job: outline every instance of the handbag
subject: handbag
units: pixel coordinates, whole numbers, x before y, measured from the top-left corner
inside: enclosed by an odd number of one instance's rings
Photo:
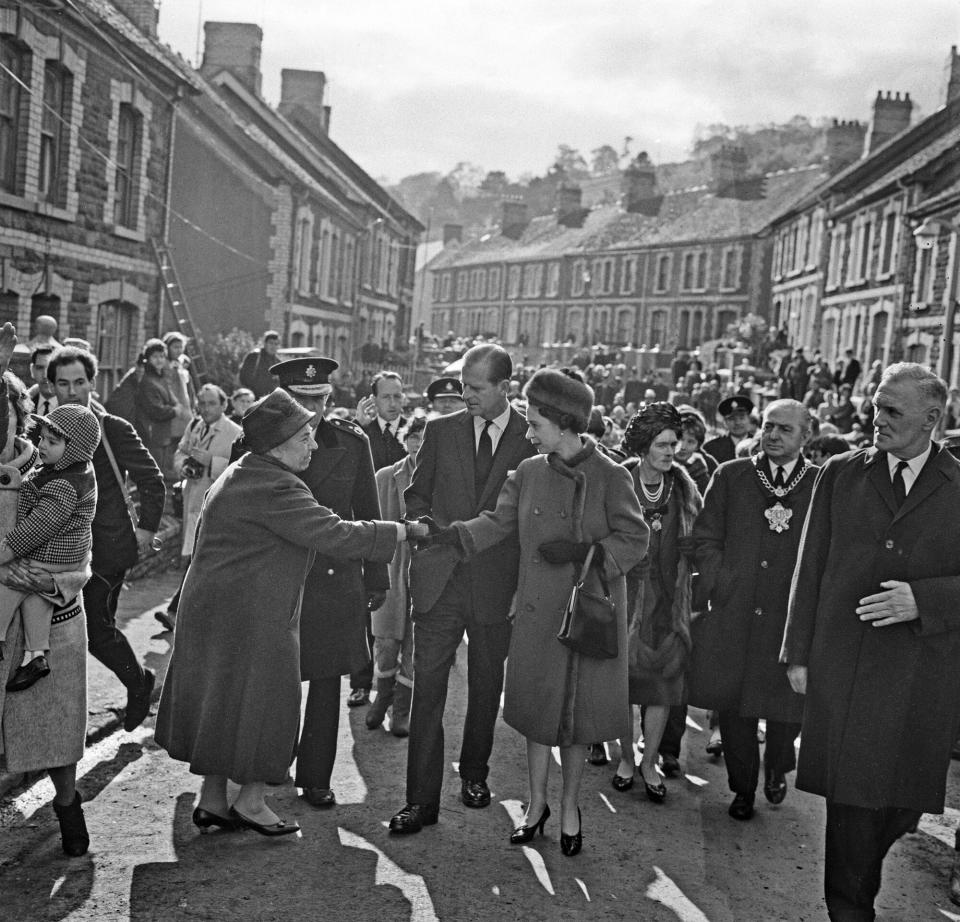
[[[610,597],[608,584],[600,571],[593,571],[596,579],[591,582],[599,583],[599,591],[586,585],[590,572],[596,546],[590,547],[577,581],[572,589],[566,605],[557,638],[564,645],[580,655],[602,659],[616,658],[618,654],[618,627],[614,603]]]

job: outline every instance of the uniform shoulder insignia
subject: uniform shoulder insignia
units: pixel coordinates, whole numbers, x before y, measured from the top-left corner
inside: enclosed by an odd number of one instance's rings
[[[366,434],[360,426],[355,421],[336,416],[330,416],[327,420],[333,427],[341,431],[347,432],[359,438],[365,438]]]

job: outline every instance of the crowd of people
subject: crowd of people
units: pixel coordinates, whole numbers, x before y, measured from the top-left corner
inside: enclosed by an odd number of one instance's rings
[[[609,783],[622,795],[637,783],[651,804],[669,805],[689,705],[711,711],[710,753],[724,756],[736,822],[753,818],[758,787],[774,807],[788,796],[788,777],[828,802],[824,894],[832,920],[871,919],[885,852],[927,812],[943,811],[946,774],[960,718],[960,572],[950,557],[960,524],[960,466],[939,440],[960,401],[933,372],[909,362],[863,371],[851,351],[832,372],[820,356],[791,349],[763,385],[750,375],[728,378],[681,352],[666,369],[628,369],[614,360],[571,368],[515,366],[503,347],[483,341],[464,352],[460,376],[439,376],[414,400],[400,373],[384,370],[353,382],[332,358],[278,359],[279,335],[269,330],[230,382],[200,384],[192,373],[179,332],[146,342],[140,360],[101,406],[95,394],[96,358],[81,345],[42,345],[31,354],[32,397],[12,374],[3,374],[8,435],[0,462],[19,472],[12,506],[1,489],[0,604],[10,610],[0,681],[8,767],[51,769],[65,852],[82,855],[89,841],[74,780],[83,724],[82,612],[91,650],[127,687],[126,729],[146,718],[154,682],[114,623],[124,573],[152,543],[168,489],[182,495],[184,578],[179,592],[156,616],[173,634],[173,654],[158,706],[156,740],[202,780],[193,820],[200,830],[246,828],[271,837],[298,832],[265,801],[265,786],[292,779],[311,806],[332,809],[341,677],[350,675],[349,707],[366,707],[365,724],[408,739],[405,804],[388,820],[391,835],[412,835],[439,821],[444,765],[444,712],[451,667],[466,633],[468,704],[459,758],[460,801],[473,810],[488,807],[498,713],[526,740],[529,786],[523,820],[508,838],[515,845],[544,834],[549,818],[551,747],[559,747],[562,779],[557,823],[562,854],[575,857],[584,846],[579,793],[585,763],[617,762]],[[563,622],[575,584],[607,612],[603,652],[570,639]],[[43,738],[60,696],[70,696],[57,746]],[[0,358],[5,368],[16,336],[8,324],[0,333]],[[127,479],[136,484],[140,508],[131,512]],[[34,406],[39,450],[27,437]],[[960,901],[960,863],[950,890]],[[301,722],[301,682],[309,683]],[[227,780],[241,785],[230,803]]]

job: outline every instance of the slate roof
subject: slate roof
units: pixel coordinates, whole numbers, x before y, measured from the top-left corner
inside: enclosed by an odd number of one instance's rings
[[[430,263],[431,270],[501,261],[522,261],[605,251],[613,251],[748,236],[758,233],[786,208],[824,181],[826,177],[820,165],[768,174],[764,179],[762,197],[744,200],[717,196],[705,186],[666,194],[657,217],[627,212],[619,205],[600,206],[588,212],[582,228],[568,228],[558,223],[555,215],[540,216],[532,219],[518,241],[496,232],[455,247],[449,247]]]

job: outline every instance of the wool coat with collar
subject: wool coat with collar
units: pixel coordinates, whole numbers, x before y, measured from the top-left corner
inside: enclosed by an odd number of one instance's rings
[[[931,813],[943,812],[946,777],[960,716],[960,462],[936,445],[901,507],[895,502],[886,453],[870,447],[830,458],[818,474],[801,542],[799,561],[793,577],[781,662],[809,667],[796,786],[837,803],[874,809],[892,807]],[[880,584],[888,579],[909,582],[919,611],[919,619],[880,628],[861,620],[856,611],[861,598],[883,591]]]
[[[502,542],[520,540],[519,580],[512,611],[514,620],[506,673],[503,715],[505,722],[531,740],[546,745],[587,744],[630,734],[627,682],[628,649],[625,575],[646,553],[649,534],[628,471],[597,450],[594,442],[587,438],[585,449],[568,465],[554,455],[525,459],[507,479],[494,509],[457,525],[467,555],[479,555]],[[563,539],[601,545],[602,566],[616,610],[619,655],[613,659],[597,659],[577,654],[557,640],[565,606],[582,564],[549,564],[539,553],[541,543]]]
[[[281,784],[294,755],[300,716],[301,684],[300,657],[300,616],[305,577],[317,552],[387,562],[397,549],[396,525],[379,521],[347,522],[317,503],[302,478],[269,457],[249,453],[230,466],[206,493],[192,559],[181,592],[173,653],[163,687],[157,719],[156,740],[173,758],[188,762],[192,773],[224,775],[241,784],[258,781]]]

